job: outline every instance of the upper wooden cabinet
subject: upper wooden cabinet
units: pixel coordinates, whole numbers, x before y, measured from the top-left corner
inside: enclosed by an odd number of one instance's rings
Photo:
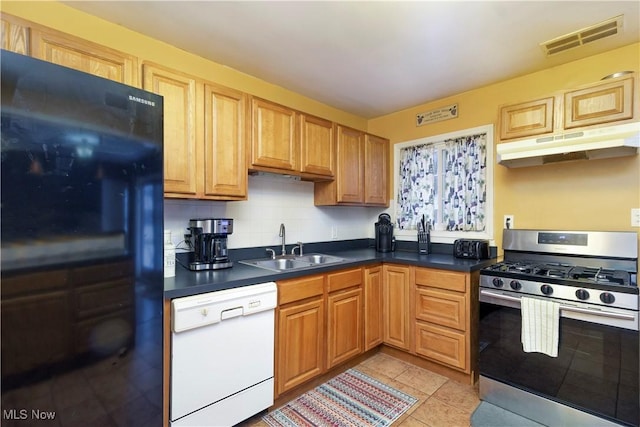
[[[139,87],[138,64],[136,57],[50,29],[31,28],[31,53],[33,57],[95,75],[132,86]]]
[[[499,112],[499,135],[501,142],[520,138],[527,138],[565,132],[573,132],[577,129],[597,125],[602,126],[608,123],[621,122],[638,119],[638,106],[634,104],[634,94],[635,74],[629,74],[617,78],[601,81],[580,87],[574,90],[558,92],[554,95],[537,100],[502,106]]]
[[[265,100],[253,97],[251,101],[251,115],[252,119],[251,136],[251,167],[260,170],[292,172],[299,170],[299,146],[296,136],[296,114],[294,110],[285,107]]]
[[[26,23],[14,17],[2,13],[1,18],[1,43],[0,47],[5,50],[25,55],[30,55],[30,29]]]
[[[197,197],[197,140],[198,136],[196,118],[196,80],[192,77],[160,66],[149,64],[143,64],[143,89],[164,96],[164,191],[166,197]]]
[[[328,182],[316,182],[315,187],[315,205],[365,205],[388,206],[388,187],[389,141],[385,139],[348,127],[336,125],[336,176],[334,181]]]
[[[500,109],[500,139],[505,140],[519,138],[529,137],[553,132],[554,106],[554,97],[548,97],[543,99],[505,106]]]
[[[247,197],[247,178],[245,149],[247,130],[247,96],[241,92],[199,80],[191,76],[158,65],[146,63],[142,66],[144,70],[144,89],[164,96],[164,187],[165,197],[222,200],[241,200]]]
[[[299,131],[301,155],[301,172],[329,177],[334,177],[335,160],[334,124],[330,121],[309,115],[300,113],[299,116]]]
[[[388,191],[389,148],[389,140],[368,134],[365,137],[365,185],[364,187],[365,191],[364,200],[365,204],[387,206],[389,202]]]
[[[242,199],[247,198],[247,172],[245,148],[248,131],[247,95],[241,92],[213,84],[204,84],[205,104],[204,167],[204,194],[205,198]]]
[[[564,95],[564,128],[568,129],[628,119],[633,118],[633,101],[634,81],[633,76],[629,76],[611,81],[606,81],[578,90],[567,92]]]
[[[336,185],[337,193],[336,195],[338,203],[349,203],[360,204],[364,203],[364,132],[338,125],[337,128],[337,176]]]

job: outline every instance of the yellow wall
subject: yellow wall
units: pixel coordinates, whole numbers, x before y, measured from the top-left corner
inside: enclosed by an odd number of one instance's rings
[[[516,228],[533,228],[635,231],[639,229],[630,226],[630,208],[640,208],[640,156],[550,164],[544,166],[510,169],[496,164],[494,171],[494,196],[495,230],[501,230],[503,215],[513,214]],[[461,130],[487,124],[498,124],[498,109],[501,105],[534,99],[596,81],[616,71],[627,70],[640,71],[640,44],[636,43],[625,47],[578,61],[477,89],[370,120],[368,128],[370,132],[388,137],[395,143]],[[459,118],[416,127],[415,118],[417,114],[457,102],[459,109]],[[634,102],[638,104],[640,90],[636,81]],[[496,240],[501,246],[501,233],[497,231]]]
[[[1,1],[0,8],[3,12],[106,46],[138,57],[141,61],[146,60],[167,66],[201,78],[282,104],[295,109],[362,130],[366,130],[367,123],[366,119],[329,106],[286,89],[256,78],[220,64],[213,62],[170,45],[129,30],[121,26],[95,17],[54,1]]]
[[[556,92],[599,80],[603,76],[622,70],[640,71],[640,44],[635,44],[565,65],[551,68],[428,103],[368,121],[362,118],[331,107],[288,90],[194,55],[109,22],[96,18],[54,1],[35,2],[1,1],[0,7],[2,11],[136,56],[141,59],[163,64],[206,79],[356,128],[387,137],[394,143],[460,130],[490,123],[497,124],[498,109],[500,105],[538,98]],[[530,168],[510,169],[497,165],[494,173],[495,193],[495,229],[501,230],[503,214],[514,214],[516,228],[536,228],[639,231],[630,226],[630,209],[640,207],[640,156],[613,159],[562,163]],[[415,114],[458,102],[459,118],[419,127],[415,127]],[[497,243],[501,245],[501,236],[499,231],[495,235]],[[640,92],[636,83],[636,94]]]

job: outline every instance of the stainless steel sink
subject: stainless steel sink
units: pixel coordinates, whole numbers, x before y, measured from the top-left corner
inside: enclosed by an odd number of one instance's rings
[[[346,259],[329,255],[315,253],[301,256],[289,255],[276,257],[275,259],[259,259],[239,261],[240,263],[266,269],[274,271],[286,271],[315,268],[329,264],[341,263]]]

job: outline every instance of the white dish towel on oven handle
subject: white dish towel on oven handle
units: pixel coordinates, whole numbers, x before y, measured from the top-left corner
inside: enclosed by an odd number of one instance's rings
[[[523,296],[520,301],[521,305],[522,327],[521,339],[524,352],[540,352],[552,357],[558,356],[560,304],[558,302],[536,298],[525,297]]]

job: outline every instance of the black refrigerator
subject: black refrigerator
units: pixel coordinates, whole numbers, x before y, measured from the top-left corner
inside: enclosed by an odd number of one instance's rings
[[[50,425],[63,426],[160,426],[162,422],[163,380],[162,368],[163,224],[163,102],[160,96],[99,77],[13,53],[1,51],[1,132],[0,277],[2,426]]]

